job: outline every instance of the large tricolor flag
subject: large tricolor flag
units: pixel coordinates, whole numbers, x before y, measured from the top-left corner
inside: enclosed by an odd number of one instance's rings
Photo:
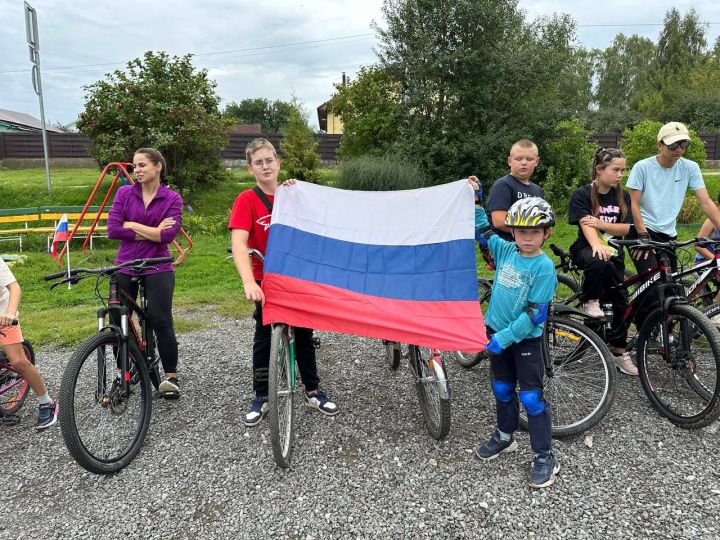
[[[63,214],[57,225],[52,242],[50,254],[52,258],[57,258],[57,244],[68,240],[68,221],[67,214]]]
[[[484,349],[487,339],[478,296],[474,240],[474,209],[472,189],[465,179],[436,187],[394,192],[364,192],[335,189],[302,182],[276,190],[262,283],[267,298],[263,313],[263,323],[283,322],[296,326],[353,334],[449,350],[478,351]]]

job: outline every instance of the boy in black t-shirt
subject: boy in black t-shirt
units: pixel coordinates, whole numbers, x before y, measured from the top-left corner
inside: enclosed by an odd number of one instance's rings
[[[607,341],[614,355],[616,365],[621,372],[630,375],[637,375],[638,371],[626,350],[628,328],[623,319],[628,303],[626,291],[612,288],[624,280],[624,252],[608,245],[608,239],[614,236],[624,236],[629,232],[632,219],[630,196],[620,187],[620,181],[625,170],[625,157],[618,149],[599,149],[594,156],[591,184],[579,187],[569,198],[568,222],[578,226],[578,237],[570,249],[573,262],[584,270],[583,293],[584,302],[583,309],[592,317],[603,318],[604,314],[600,305],[601,301],[611,303],[613,307],[612,328]]]
[[[533,197],[545,198],[544,190],[536,184],[531,182],[530,178],[540,161],[537,146],[531,141],[527,139],[521,139],[512,145],[507,162],[510,167],[510,173],[495,181],[489,192],[486,204],[486,211],[490,217],[490,223],[494,232],[507,241],[513,241],[510,229],[505,226],[505,217],[509,208],[518,200],[522,198]]]

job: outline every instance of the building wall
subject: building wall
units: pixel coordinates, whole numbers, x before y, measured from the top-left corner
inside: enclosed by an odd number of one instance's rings
[[[328,110],[327,115],[327,134],[342,134],[344,130],[343,128],[343,124],[339,116],[337,116]]]

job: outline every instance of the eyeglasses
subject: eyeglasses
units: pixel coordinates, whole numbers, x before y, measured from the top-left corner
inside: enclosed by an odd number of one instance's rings
[[[662,143],[671,151],[675,151],[678,147],[682,149],[682,150],[686,150],[689,146],[691,142],[690,140],[681,140],[683,141],[678,141],[671,144]]]
[[[258,169],[262,169],[264,166],[271,167],[275,164],[276,160],[277,159],[270,157],[272,158],[260,159],[256,160],[252,162],[252,166]]]

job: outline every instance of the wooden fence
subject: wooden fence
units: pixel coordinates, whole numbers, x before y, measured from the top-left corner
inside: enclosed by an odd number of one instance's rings
[[[18,159],[24,159],[43,158],[43,152],[42,137],[40,132],[33,132],[11,133],[5,132],[0,134],[0,160],[9,158]],[[85,135],[74,133],[48,133],[49,151],[51,158],[90,158],[89,151],[90,141]],[[231,134],[229,138],[229,143],[221,153],[222,159],[236,160],[245,158],[245,148],[248,143],[259,135]],[[316,136],[318,143],[317,151],[323,161],[334,161],[341,139],[340,135],[321,134]],[[281,154],[280,147],[282,135],[275,133],[261,135],[273,143]]]
[[[7,133],[0,133],[0,160],[10,158],[26,159],[31,158],[43,158],[42,138],[40,132]],[[51,158],[90,158],[88,151],[91,142],[85,135],[72,133],[49,133],[49,149]],[[244,153],[246,145],[258,135],[238,134],[230,134],[229,143],[221,153],[223,159],[234,160],[245,159]],[[335,161],[337,152],[342,136],[338,135],[321,134],[316,136],[318,143],[318,153],[323,161]],[[720,134],[699,134],[705,145],[708,160],[720,160]],[[590,140],[600,146],[607,147],[618,147],[621,133],[599,133],[592,136]],[[282,135],[277,133],[261,135],[273,143],[279,151]]]

